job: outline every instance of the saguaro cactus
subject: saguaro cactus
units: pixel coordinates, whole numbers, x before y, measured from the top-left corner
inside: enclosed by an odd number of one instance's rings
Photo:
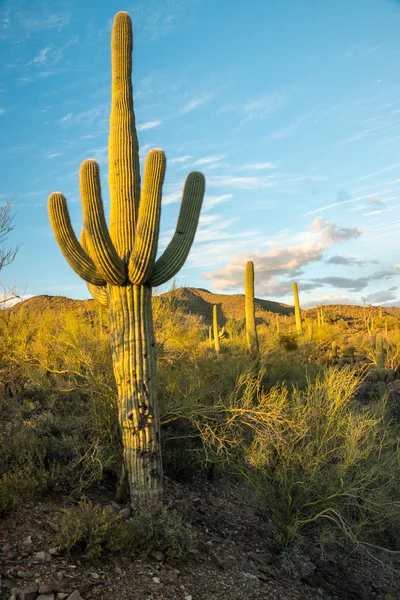
[[[248,261],[246,264],[245,275],[245,303],[246,325],[246,335],[247,343],[251,356],[257,356],[259,347],[258,341],[255,318],[254,293],[254,265],[252,261]]]
[[[213,330],[214,340],[215,350],[218,357],[221,351],[220,340],[220,335],[218,323],[218,309],[217,305],[213,305]]]
[[[84,225],[79,244],[72,229],[65,198],[59,191],[50,195],[48,204],[50,220],[57,242],[70,265],[87,283],[93,297],[108,306],[113,364],[118,393],[119,420],[122,432],[124,468],[128,479],[131,501],[133,508],[159,509],[162,497],[162,464],[160,446],[160,428],[156,392],[156,361],[151,302],[152,287],[163,284],[175,275],[185,262],[194,238],[204,193],[205,184],[203,174],[196,172],[190,173],[185,182],[181,207],[175,234],[160,258],[156,260],[160,219],[161,199],[166,162],[164,151],[157,149],[151,150],[146,158],[142,186],[140,180],[138,143],[135,125],[131,77],[132,55],[132,24],[128,14],[120,11],[115,18],[112,31],[112,98],[109,143],[109,182],[111,205],[109,231],[106,226],[100,187],[99,167],[93,159],[84,161],[80,170],[80,186],[82,198]]]
[[[293,286],[292,284],[293,289],[295,308],[295,312],[296,328],[298,335],[302,335],[302,328],[301,315],[300,308],[298,291],[298,287],[296,282],[293,282]]]

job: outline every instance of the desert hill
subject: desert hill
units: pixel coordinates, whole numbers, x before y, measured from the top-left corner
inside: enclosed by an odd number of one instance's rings
[[[176,306],[185,312],[202,317],[207,325],[211,324],[213,307],[214,303],[218,306],[220,321],[223,325],[228,319],[241,320],[245,315],[245,299],[244,294],[216,294],[201,288],[183,287],[154,296],[153,302],[174,302]],[[96,310],[96,305],[92,299],[82,300],[71,299],[63,296],[38,295],[20,302],[6,310],[15,311],[26,311],[41,312],[47,309],[58,311],[73,311],[81,315],[91,318]],[[259,323],[264,322],[268,323],[275,319],[275,315],[291,317],[294,315],[294,307],[289,305],[264,299],[255,298],[256,318]],[[342,319],[352,324],[361,323],[364,319],[364,307],[357,305],[334,304],[323,306],[324,315],[329,319],[335,321]],[[382,312],[383,316],[391,315],[400,318],[400,307],[383,307]],[[380,307],[367,306],[365,310],[368,316],[379,317]],[[316,308],[301,311],[304,317],[316,319]]]

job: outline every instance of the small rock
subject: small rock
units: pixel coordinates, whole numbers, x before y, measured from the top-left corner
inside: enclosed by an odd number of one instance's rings
[[[121,575],[123,572],[121,568],[122,567],[116,566],[115,567],[114,572],[119,575]]]
[[[119,511],[119,513],[122,517],[125,521],[126,520],[130,517],[132,508],[130,506],[128,507],[123,509]]]
[[[48,552],[42,551],[35,553],[35,558],[43,562],[50,562],[51,560],[51,556]]]
[[[152,550],[150,553],[150,557],[153,558],[159,562],[163,562],[165,558],[164,554],[162,551],[158,550]]]
[[[79,590],[75,589],[74,592],[67,597],[67,600],[83,600],[80,594]]]
[[[18,571],[17,572],[17,577],[21,578],[22,579],[27,579],[31,577],[33,577],[33,573],[29,571],[26,571],[20,570]]]
[[[57,547],[50,548],[49,551],[48,551],[50,555],[55,556],[59,556],[62,554],[62,550],[63,550],[61,546],[55,546]]]
[[[69,594],[60,592],[57,595],[56,600],[66,600],[68,598]]]
[[[20,600],[35,600],[37,596],[38,591],[38,587],[36,586],[30,586],[22,589],[16,590],[12,590],[16,598]]]
[[[33,544],[32,540],[31,535],[30,535],[26,537],[22,542],[23,545],[27,546],[31,546]]]
[[[223,569],[224,568],[224,564],[223,560],[215,553],[213,552],[211,553],[210,554],[210,558],[219,569]]]
[[[192,596],[190,595],[188,595],[184,597],[184,600],[192,600]]]
[[[246,572],[242,572],[242,576],[248,579],[253,580],[258,580],[258,577],[255,575],[251,573]]]
[[[160,584],[160,578],[158,577],[154,577],[152,578],[153,582],[153,583]]]
[[[100,579],[100,575],[96,572],[90,572],[90,574],[91,578],[95,580],[99,580]]]
[[[51,593],[52,594],[40,594],[37,598],[36,600],[55,600],[55,595]]]

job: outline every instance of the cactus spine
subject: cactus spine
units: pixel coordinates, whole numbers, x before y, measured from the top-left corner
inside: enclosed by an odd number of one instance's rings
[[[297,333],[298,335],[302,335],[302,328],[301,315],[300,308],[298,291],[298,287],[296,282],[293,282],[293,292],[294,296],[295,312],[296,327]]]
[[[247,344],[251,355],[256,356],[259,350],[258,339],[255,318],[254,293],[254,265],[252,261],[248,261],[246,264],[245,273],[245,304],[246,326],[246,334]]]
[[[165,155],[162,150],[154,149],[147,156],[144,167],[143,186],[140,180],[138,143],[134,115],[131,76],[132,58],[132,24],[128,14],[120,11],[115,18],[112,31],[112,99],[109,142],[109,183],[111,202],[109,231],[106,225],[100,187],[99,167],[93,159],[84,161],[80,170],[80,185],[83,209],[83,230],[79,244],[72,229],[65,198],[59,191],[50,195],[48,205],[51,224],[57,241],[66,259],[72,267],[87,283],[90,291],[97,300],[108,307],[112,356],[118,395],[118,407],[123,446],[123,467],[127,473],[131,502],[134,508],[159,509],[162,498],[162,469],[159,415],[156,393],[156,361],[151,302],[152,287],[163,284],[176,274],[185,262],[195,235],[205,187],[204,176],[195,171],[186,178],[176,232],[161,257],[156,261],[160,216],[162,188],[166,165]]]
[[[213,328],[214,340],[215,350],[218,357],[220,353],[221,352],[220,339],[218,323],[218,320],[217,305],[213,305]]]

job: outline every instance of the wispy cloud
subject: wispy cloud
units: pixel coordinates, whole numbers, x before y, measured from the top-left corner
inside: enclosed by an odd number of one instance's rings
[[[52,159],[58,157],[62,155],[61,153],[52,153],[54,154],[50,154],[46,155],[47,160],[48,159]]]
[[[257,285],[259,292],[275,295],[285,293],[290,289],[291,281],[277,279],[281,277],[292,278],[302,274],[302,267],[322,260],[325,251],[332,245],[356,238],[361,235],[361,230],[354,228],[341,227],[317,217],[310,225],[303,236],[304,240],[295,245],[286,246],[272,246],[266,253],[240,253],[233,257],[224,268],[203,275],[204,279],[211,280],[213,288],[222,289],[234,289],[242,287],[244,267],[246,260],[253,260],[257,273]],[[315,282],[307,284],[309,289],[315,288]],[[305,284],[302,284],[302,289],[305,290]]]
[[[207,102],[211,97],[211,95],[205,95],[200,97],[189,102],[182,107],[181,112],[184,114],[188,113],[196,109]]]
[[[239,166],[239,170],[272,170],[277,168],[277,167],[276,163],[270,162],[264,162],[262,163],[252,163],[244,165],[240,167]]]
[[[220,155],[222,154],[218,155],[213,155],[205,157],[198,159],[193,162],[192,162],[190,166],[196,166],[207,165],[211,163],[219,162],[220,161],[226,157],[226,155]]]
[[[155,128],[161,125],[163,121],[159,120],[153,120],[155,121],[150,121],[142,123],[137,126],[137,131],[141,131]]]
[[[246,103],[244,107],[244,110],[247,116],[245,121],[252,119],[264,119],[272,113],[280,109],[287,102],[287,98],[285,94],[280,92],[273,92],[271,93],[251,100]]]
[[[272,187],[277,185],[277,181],[261,177],[251,176],[247,177],[233,176],[211,176],[207,178],[207,186],[219,188],[220,187],[233,187],[245,189],[256,189],[264,187]]]
[[[41,50],[38,55],[35,56],[31,61],[27,63],[28,65],[35,64],[39,64],[41,65],[47,62],[50,49],[50,46],[47,46],[47,47]]]
[[[213,196],[206,195],[204,199],[203,210],[205,211],[209,210],[219,204],[227,202],[231,200],[234,196],[231,194],[225,194],[221,195]]]
[[[190,155],[184,155],[186,156],[176,157],[168,160],[169,164],[174,164],[183,163],[188,161],[193,157]]]

